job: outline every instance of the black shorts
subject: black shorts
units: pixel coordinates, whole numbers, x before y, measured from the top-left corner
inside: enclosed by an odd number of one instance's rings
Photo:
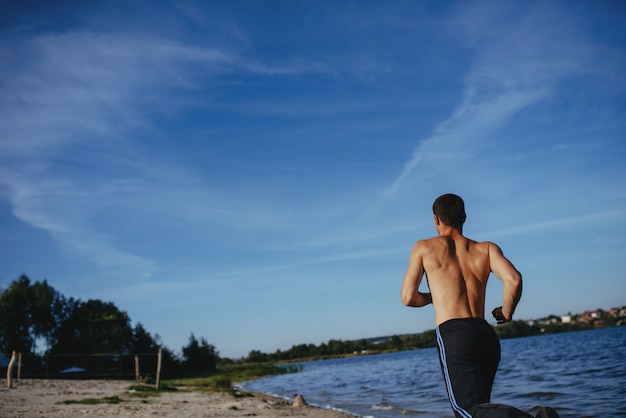
[[[489,403],[494,380],[500,359],[500,342],[494,330],[483,318],[465,318],[463,319],[451,319],[439,325],[436,330],[439,358],[450,402],[456,417],[470,418],[479,405]]]
[[[439,325],[436,330],[439,358],[450,402],[456,417],[465,418],[532,418],[532,416],[518,409],[508,405],[490,403],[491,391],[500,358],[500,345],[498,337],[493,329],[484,319],[475,318],[449,320]]]

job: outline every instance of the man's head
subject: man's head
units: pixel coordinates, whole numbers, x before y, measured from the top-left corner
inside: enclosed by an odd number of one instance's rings
[[[444,224],[457,229],[461,230],[466,217],[463,200],[459,196],[452,194],[444,194],[436,199],[433,205],[433,212],[440,220]]]

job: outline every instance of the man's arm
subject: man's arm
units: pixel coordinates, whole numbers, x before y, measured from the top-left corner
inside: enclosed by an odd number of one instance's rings
[[[405,274],[401,290],[401,300],[404,305],[412,307],[421,307],[432,303],[432,298],[429,292],[423,293],[419,291],[419,287],[424,274],[423,260],[422,253],[424,245],[422,240],[414,245],[409,260],[409,265]]]
[[[521,297],[522,291],[522,278],[521,274],[503,254],[502,251],[496,244],[490,243],[489,248],[489,257],[491,270],[503,283],[503,306],[493,309],[492,313],[498,324],[500,324],[511,321],[516,307]]]

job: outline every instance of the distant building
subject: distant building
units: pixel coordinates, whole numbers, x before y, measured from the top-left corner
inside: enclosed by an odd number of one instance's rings
[[[595,311],[588,311],[584,312],[581,316],[581,321],[586,322],[592,321],[600,318],[600,314],[597,310]]]
[[[570,315],[565,315],[561,317],[561,322],[564,323],[571,323],[572,321],[572,316]]]

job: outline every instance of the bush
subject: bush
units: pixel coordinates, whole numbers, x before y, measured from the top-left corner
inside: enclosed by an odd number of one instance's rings
[[[225,375],[217,375],[211,378],[211,386],[213,389],[222,390],[230,390],[232,387],[232,385],[230,377]]]

